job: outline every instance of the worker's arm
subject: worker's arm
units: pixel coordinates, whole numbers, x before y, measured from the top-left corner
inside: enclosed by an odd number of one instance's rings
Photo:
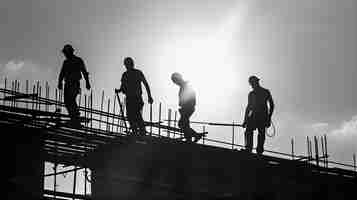
[[[126,92],[126,87],[127,89],[126,84],[127,80],[126,82],[126,77],[125,73],[124,73],[121,78],[121,84],[119,89],[115,89],[116,94],[117,93],[121,93],[121,92],[125,94]]]
[[[269,91],[269,95],[267,100],[269,105],[269,121],[271,121],[271,118],[274,111],[275,105],[271,94]]]
[[[63,82],[62,84],[64,77],[64,64],[63,62],[62,67],[59,75],[58,82],[58,89],[62,90],[63,86]]]
[[[251,100],[252,96],[251,98],[251,93],[249,93],[248,98],[248,103],[246,107],[245,112],[244,118],[243,127],[246,127],[248,120],[249,114],[252,109],[251,110],[252,104]]]
[[[91,87],[89,79],[89,74],[83,61],[82,59],[81,62],[81,73],[82,73],[84,78],[86,82],[86,89],[90,90],[91,88]]]
[[[144,75],[142,73],[142,81],[146,89],[147,94],[148,96],[148,101],[150,105],[151,103],[152,105],[153,101],[151,94],[150,88],[148,83]]]

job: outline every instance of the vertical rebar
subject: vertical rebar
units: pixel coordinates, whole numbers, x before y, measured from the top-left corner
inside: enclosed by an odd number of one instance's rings
[[[321,146],[321,150],[322,158],[323,166],[326,167],[326,164],[325,151],[324,143],[323,136],[320,137]]]
[[[36,83],[36,92],[37,96],[36,101],[36,107],[35,105],[36,110],[39,110],[39,103],[38,98],[39,100],[39,95],[40,91],[39,93],[40,86],[40,82],[38,80]]]
[[[22,92],[20,90],[20,79],[18,82],[18,93]]]
[[[17,88],[17,92],[20,93],[21,92],[20,85],[21,87],[20,80],[18,80],[18,81],[17,85],[18,83]],[[17,107],[19,103],[17,101]]]
[[[117,115],[115,115],[116,109],[116,98],[114,94],[114,96],[113,100],[114,98],[113,103],[113,112],[112,123],[112,127],[111,132],[114,132],[115,116]]]
[[[20,92],[20,82],[18,79],[16,82],[15,90],[16,94]],[[18,107],[18,103],[15,97],[15,107]]]
[[[7,90],[7,78],[5,78],[4,83],[5,91]],[[3,97],[5,100],[6,95],[6,91],[5,93],[4,91]],[[3,103],[5,105],[7,105],[6,101],[4,100]]]
[[[175,129],[177,126],[177,111],[175,111],[174,116],[174,125],[173,125]],[[174,129],[174,139],[176,135],[176,132]]]
[[[357,169],[356,166],[357,168],[356,163],[356,155],[357,154],[353,153],[353,159],[354,167],[354,171],[357,172]],[[357,177],[357,174],[356,175]]]
[[[296,159],[295,158],[294,149],[294,140],[292,137],[291,142],[291,152],[292,160]]]
[[[39,92],[38,105],[40,111],[41,109],[41,104],[40,99],[42,96],[42,86],[40,86],[39,88]]]
[[[325,133],[324,137],[324,141],[325,145],[324,143],[325,151],[326,163],[326,167],[328,167],[328,162],[329,164],[328,160],[328,156],[327,141],[327,136]]]
[[[91,125],[91,130],[93,127],[93,94],[91,90],[90,97],[90,113],[91,123],[90,121]]]
[[[11,95],[13,95],[14,85],[14,81],[11,81]],[[11,107],[13,107],[13,101],[14,103],[13,99],[11,99],[10,104]]]
[[[18,95],[17,94],[18,88],[17,90],[18,86],[18,80],[15,80],[14,96]],[[17,100],[18,99],[14,98],[14,107],[17,107]]]
[[[204,144],[205,144],[205,140],[206,134],[204,134],[203,137],[202,141],[203,143]],[[204,125],[202,129],[203,129],[203,132],[206,132],[205,127]]]
[[[55,110],[57,113],[58,109],[58,91],[56,87],[55,89]]]
[[[104,96],[104,90],[102,91],[101,106],[101,110],[100,114],[99,118],[100,116],[99,123],[99,129],[101,129],[102,114],[103,110]]]
[[[161,110],[162,104],[160,101],[159,108],[159,124],[158,133],[160,137],[161,135]]]
[[[29,88],[29,82],[30,81],[26,80],[26,94],[28,94],[29,90],[28,92]],[[26,105],[26,109],[28,109],[28,103],[27,101],[25,107]]]
[[[12,82],[12,94],[14,97],[15,93],[17,82],[16,81],[18,80],[16,80]],[[12,106],[15,107],[15,98],[13,98],[12,101]]]
[[[64,93],[64,89],[60,90],[59,91],[59,106],[61,109],[62,105],[62,98]]]
[[[168,127],[169,127],[167,131],[167,135],[169,138],[171,134],[170,134],[171,120],[171,114],[172,110],[170,109],[168,109]]]
[[[316,165],[319,166],[319,154],[318,145],[318,141],[316,136],[314,136],[315,151],[315,153]]]
[[[35,104],[35,85],[33,85],[33,93],[32,100],[31,105],[32,103],[32,110],[34,110]]]
[[[85,100],[84,104],[85,102],[84,107],[84,119],[85,121],[84,122],[86,128],[88,124],[87,123],[87,102],[88,104],[87,100],[87,96],[85,93],[84,98],[85,96]]]
[[[231,140],[232,144],[232,151],[234,148],[234,144],[235,134],[234,130],[235,132],[234,127],[235,129],[234,125],[234,121],[232,121],[232,142]]]
[[[47,81],[46,80],[45,87],[45,95],[46,103],[49,98],[49,96],[48,91],[49,93],[48,88],[49,86]],[[48,107],[49,109],[47,102],[45,105],[45,111],[48,112]]]
[[[106,131],[109,131],[110,127],[109,120],[110,104],[110,99],[108,99],[107,108],[107,117],[106,124],[107,122],[106,127]]]
[[[308,135],[306,139],[307,149],[307,161],[309,161],[310,157],[310,151],[309,142],[309,138]]]
[[[313,160],[312,153],[312,139],[309,139],[310,151],[310,160]]]

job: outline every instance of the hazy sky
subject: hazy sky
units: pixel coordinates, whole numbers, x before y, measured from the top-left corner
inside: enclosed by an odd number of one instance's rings
[[[2,77],[24,80],[50,80],[54,87],[63,58],[60,51],[65,43],[72,43],[77,54],[83,58],[87,65],[95,93],[104,89],[108,94],[113,95],[113,88],[119,87],[121,74],[125,71],[122,63],[123,57],[132,56],[135,60],[138,67],[143,71],[151,85],[155,102],[163,102],[165,108],[177,108],[177,96],[178,88],[170,82],[170,74],[175,71],[182,72],[187,79],[192,82],[198,93],[198,104],[193,119],[197,120],[227,122],[242,122],[247,95],[250,90],[247,80],[250,75],[254,74],[260,77],[262,86],[270,89],[276,104],[274,119],[278,130],[276,138],[267,138],[267,149],[290,152],[290,140],[293,136],[297,143],[297,152],[301,154],[305,153],[305,135],[315,135],[328,134],[330,155],[334,160],[352,163],[352,153],[357,151],[357,94],[356,90],[357,82],[357,0],[200,0],[140,0],[114,1],[104,0],[2,0],[0,7],[0,73]],[[223,138],[230,135],[230,129],[218,130],[208,127],[212,137]]]

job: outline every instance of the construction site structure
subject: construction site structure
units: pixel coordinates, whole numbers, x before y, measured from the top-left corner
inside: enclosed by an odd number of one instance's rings
[[[293,139],[291,143],[291,154],[266,150],[263,156],[245,152],[241,141],[237,142],[238,134],[236,128],[239,124],[193,122],[202,125],[202,132],[206,132],[209,125],[227,127],[232,130],[223,129],[231,135],[229,142],[209,138],[209,134],[197,143],[183,141],[183,135],[177,125],[177,113],[170,109],[165,120],[162,116],[162,103],[159,104],[158,120],[154,122],[151,106],[149,119],[146,123],[147,127],[147,136],[135,136],[128,128],[126,117],[122,115],[116,98],[105,100],[103,91],[99,108],[93,105],[93,94],[80,95],[79,101],[82,123],[82,127],[73,127],[68,124],[69,116],[65,113],[62,93],[56,89],[52,90],[47,82],[43,88],[39,81],[30,86],[28,80],[22,88],[19,81],[9,81],[5,79],[4,88],[0,88],[0,129],[4,138],[2,148],[6,183],[7,199],[89,199],[96,200],[129,199],[314,199],[351,199],[355,193],[357,182],[356,156],[352,165],[335,162],[329,159],[326,135],[321,137],[306,138],[307,155],[298,155],[295,151]],[[73,192],[57,191],[57,177],[67,173],[73,173]],[[77,187],[77,171],[85,169],[84,193],[79,195]],[[44,180],[49,177],[53,177],[53,189],[44,189]],[[53,163],[54,173],[45,173],[44,163]],[[58,165],[64,166],[60,171]]]

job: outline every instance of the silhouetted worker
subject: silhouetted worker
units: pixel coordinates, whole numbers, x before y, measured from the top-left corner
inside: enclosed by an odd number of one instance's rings
[[[179,103],[180,109],[179,107],[180,118],[178,122],[178,124],[179,128],[183,131],[186,141],[192,142],[192,137],[195,137],[194,142],[196,142],[200,139],[201,139],[203,135],[199,134],[190,127],[190,121],[189,123],[190,118],[194,112],[195,110],[196,100],[196,96],[195,92],[191,86],[189,85],[187,81],[184,81],[181,74],[175,72],[175,73],[172,74],[171,79],[174,83],[180,87],[178,97],[179,95]]]
[[[134,68],[134,60],[130,57],[126,57],[124,60],[124,66],[126,67],[127,71],[124,72],[121,79],[121,85],[119,90],[116,90],[116,92],[123,92],[126,97],[126,112],[129,123],[132,130],[134,134],[139,133],[144,136],[146,132],[144,121],[142,117],[142,111],[144,103],[142,97],[142,89],[141,82],[145,86],[148,97],[148,103],[152,105],[153,101],[151,94],[149,85],[142,71]]]
[[[66,58],[64,61],[59,75],[58,84],[58,89],[62,90],[63,86],[63,79],[65,83],[64,88],[64,102],[69,115],[71,119],[70,124],[76,126],[80,126],[80,122],[79,119],[80,113],[76,102],[76,98],[80,91],[80,81],[82,78],[82,74],[85,79],[86,83],[86,87],[89,91],[91,88],[88,75],[89,74],[86,69],[84,62],[80,57],[74,55],[74,50],[72,46],[67,44],[63,47],[62,52]]]
[[[246,128],[245,133],[245,143],[246,151],[251,152],[253,147],[253,131],[258,128],[258,136],[257,153],[262,154],[264,150],[265,134],[266,128],[271,126],[271,117],[273,113],[274,109],[274,103],[270,91],[260,86],[259,82],[259,78],[255,76],[249,76],[249,83],[253,89],[248,96],[248,104],[246,108],[243,126]],[[268,103],[269,105],[269,110],[268,107]]]

